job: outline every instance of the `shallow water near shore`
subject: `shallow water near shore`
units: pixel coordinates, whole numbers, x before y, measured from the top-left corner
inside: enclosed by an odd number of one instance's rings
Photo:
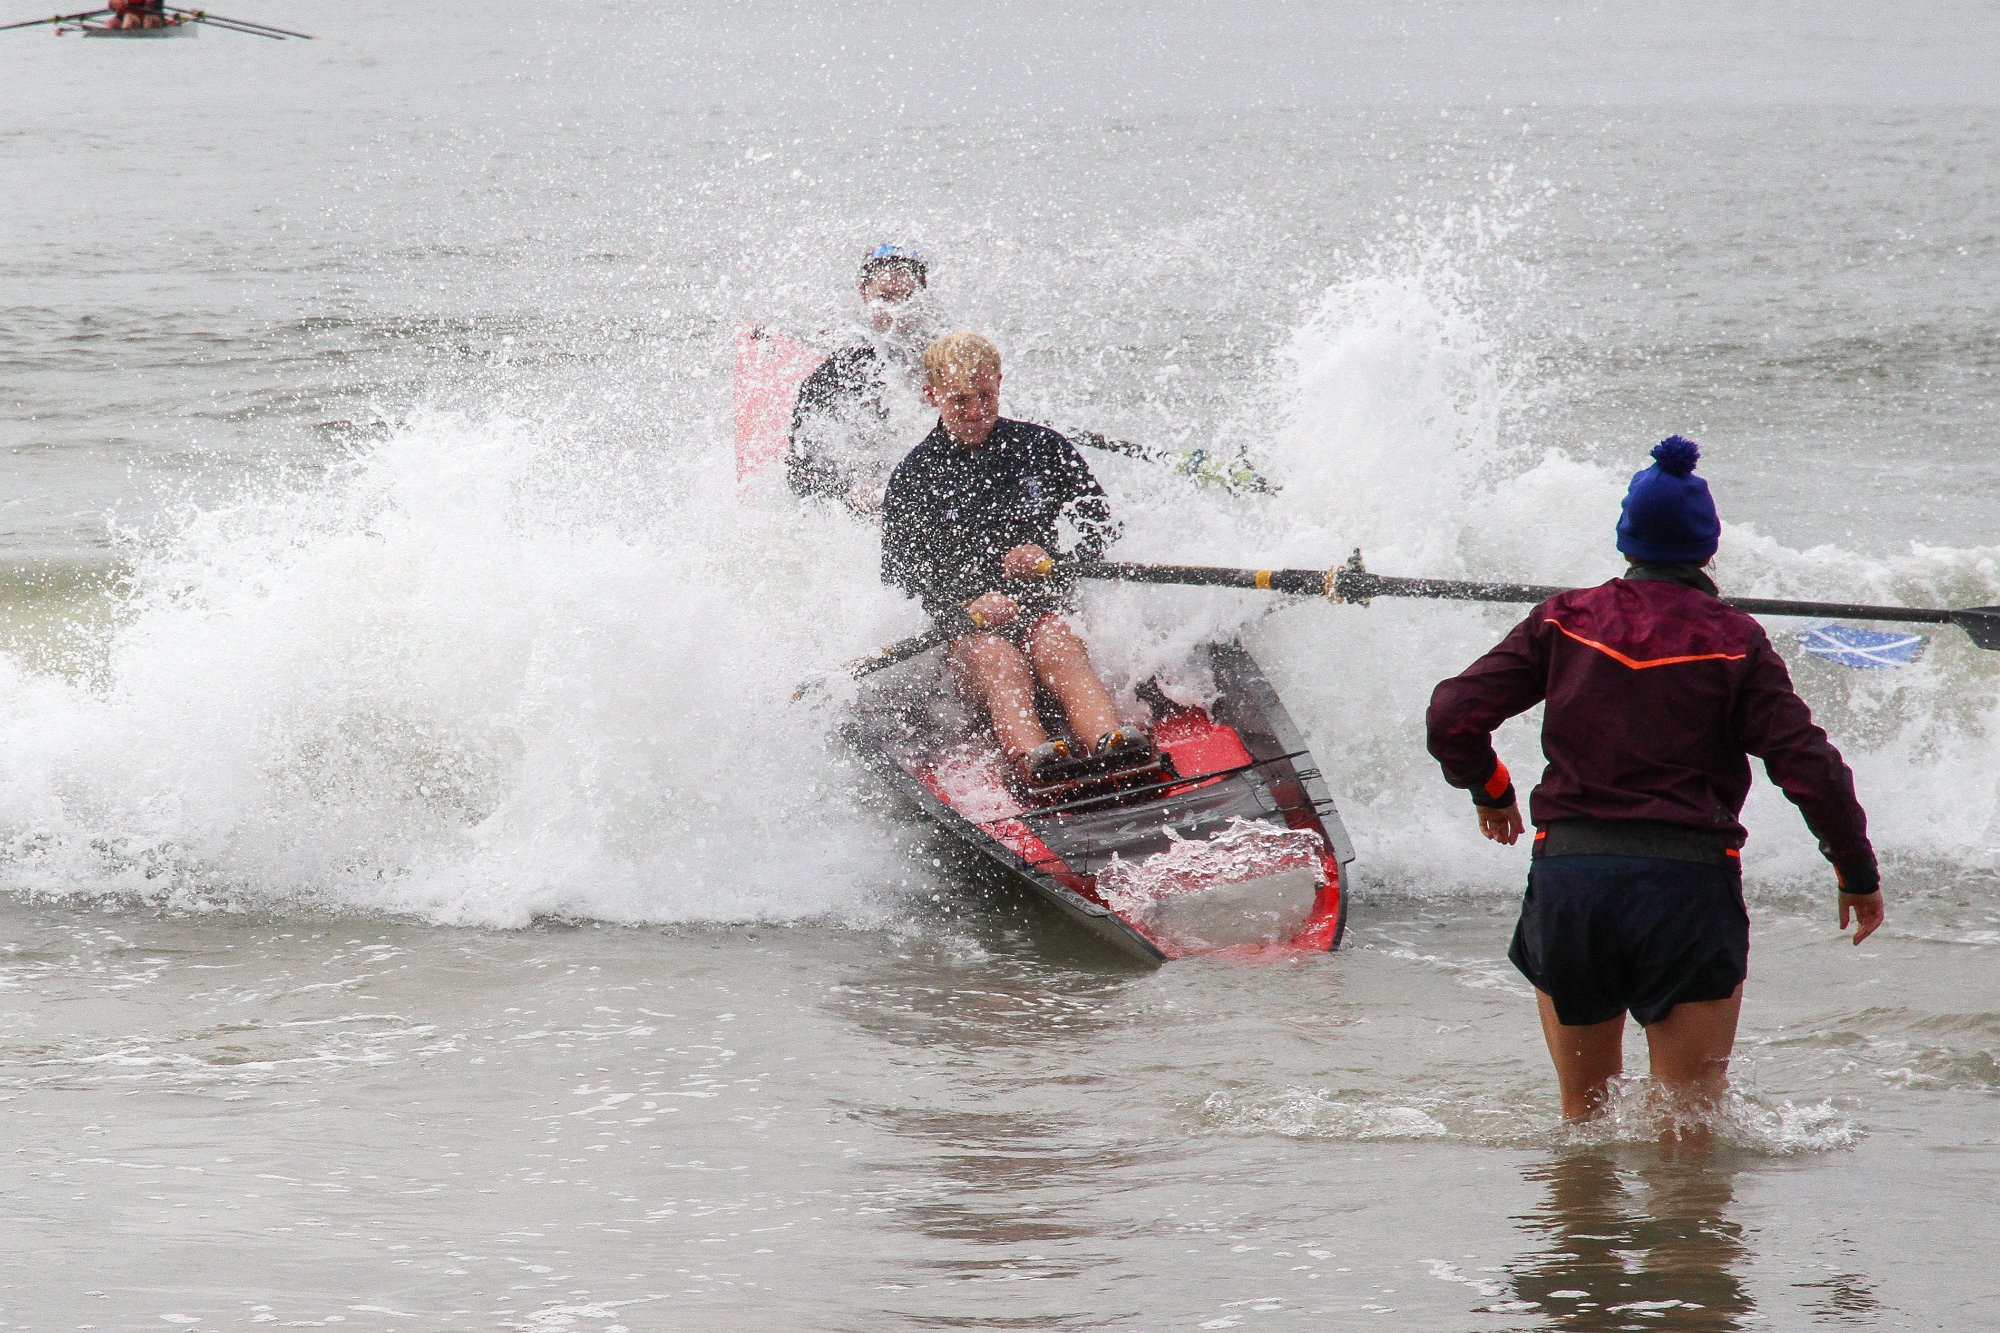
[[[1745,1097],[1710,1150],[1664,1150],[1630,1127],[1576,1135],[1554,1129],[1525,989],[1492,960],[1506,905],[1463,904],[1442,921],[1429,905],[1377,897],[1340,955],[1269,966],[1192,963],[1144,973],[1106,967],[1047,920],[972,897],[891,930],[557,926],[498,932],[391,923],[9,905],[5,993],[43,1020],[34,1039],[10,1041],[8,1086],[18,1238],[48,1260],[11,1278],[8,1314],[18,1327],[131,1326],[140,1316],[207,1325],[487,1328],[1294,1327],[1313,1322],[1448,1329],[1974,1324],[1980,1302],[1959,1250],[1991,1237],[1976,1209],[1941,1246],[1933,1214],[1901,1214],[1885,1200],[1978,1198],[1992,1183],[1990,1027],[1949,1009],[1954,945],[1891,941],[1851,968],[1935,979],[1884,1004],[1873,981],[1828,982],[1843,944],[1815,924],[1759,910],[1756,1020],[1738,1057]]]
[[[2000,31],[1985,6],[1939,4],[1886,19],[1866,5],[1682,7],[1671,22],[1550,5],[1242,7],[1229,25],[1180,3],[1085,15],[1034,3],[980,13],[598,3],[489,21],[314,0],[252,17],[327,34],[318,44],[49,42],[10,33],[0,330],[0,1107],[5,1113],[0,1328],[1161,1329],[1955,1328],[1988,1324],[2000,1154],[2000,910],[2000,659],[1941,629],[1911,669],[1860,673],[1808,658],[1770,621],[1803,692],[1853,762],[1888,874],[1889,926],[1858,950],[1834,931],[1831,881],[1797,815],[1761,781],[1748,810],[1752,964],[1733,1099],[1707,1148],[1666,1145],[1638,1081],[1603,1125],[1563,1130],[1527,987],[1503,958],[1525,859],[1485,844],[1421,751],[1424,697],[1512,623],[1505,608],[1274,605],[1238,593],[1092,588],[1082,615],[1115,682],[1173,669],[1206,636],[1241,633],[1307,733],[1359,848],[1347,944],[1335,955],[1133,969],[975,870],[890,801],[833,740],[844,691],[791,706],[795,684],[921,624],[876,578],[874,535],[731,475],[730,339],[739,320],[822,333],[844,320],[853,256],[887,238],[926,246],[941,319],[991,331],[1008,356],[1008,414],[1166,445],[1248,451],[1279,492],[1232,498],[1113,456],[1091,458],[1126,523],[1125,558],[1324,567],[1358,546],[1381,573],[1599,580],[1624,480],[1664,433],[1699,437],[1727,526],[1719,577],[1743,593],[1967,606],[2000,603],[1996,181]],[[138,103],[188,130],[172,156],[72,109]],[[1532,718],[1501,735],[1515,772],[1536,771]]]

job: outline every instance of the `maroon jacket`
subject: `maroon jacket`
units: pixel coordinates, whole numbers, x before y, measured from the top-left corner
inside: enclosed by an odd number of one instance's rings
[[[1435,689],[1428,714],[1429,747],[1451,785],[1471,789],[1478,804],[1510,805],[1509,780],[1490,742],[1500,722],[1546,700],[1542,739],[1547,768],[1531,799],[1532,821],[1539,828],[1561,820],[1650,821],[1714,831],[1738,847],[1746,835],[1738,819],[1752,780],[1747,756],[1761,757],[1769,776],[1801,811],[1847,893],[1869,893],[1879,888],[1879,874],[1849,770],[1792,685],[1787,669],[1757,622],[1690,582],[1633,571],[1635,576],[1561,594],[1535,608],[1496,648]]]

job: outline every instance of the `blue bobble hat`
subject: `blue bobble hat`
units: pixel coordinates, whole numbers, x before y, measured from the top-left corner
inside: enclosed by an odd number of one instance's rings
[[[873,247],[864,258],[860,271],[860,282],[865,283],[872,274],[881,268],[893,266],[905,267],[915,278],[919,286],[927,286],[927,262],[922,253],[913,247],[887,243]]]
[[[1657,563],[1703,563],[1716,553],[1721,525],[1706,480],[1693,474],[1700,450],[1696,442],[1676,434],[1660,442],[1650,453],[1656,463],[1633,476],[1624,500],[1617,528],[1617,549],[1633,561]]]

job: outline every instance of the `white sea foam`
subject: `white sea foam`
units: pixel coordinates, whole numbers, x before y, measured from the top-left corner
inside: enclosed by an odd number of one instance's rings
[[[839,562],[770,540],[754,512],[724,523],[727,479],[694,469],[645,477],[652,514],[615,502],[631,473],[524,422],[422,418],[320,482],[204,512],[141,554],[127,612],[100,673],[79,682],[32,675],[2,662],[0,800],[10,882],[44,892],[128,891],[185,902],[244,897],[412,912],[448,921],[513,925],[543,913],[625,920],[780,918],[859,906],[883,861],[869,817],[846,799],[852,776],[826,744],[824,710],[785,705],[802,665],[836,657],[831,633],[799,612],[812,595],[864,622],[890,601],[866,578],[814,579],[805,561]]]
[[[1586,461],[1536,441],[1525,407],[1533,388],[1481,316],[1483,293],[1433,247],[1357,266],[1295,334],[1283,355],[1286,414],[1264,463],[1285,485],[1256,526],[1264,538],[1259,563],[1327,564],[1358,546],[1378,572],[1584,585],[1618,572],[1612,532],[1624,486],[1654,440],[1679,426],[1669,418],[1599,448],[1617,467]],[[1365,608],[1301,607],[1265,622],[1253,639],[1333,779],[1368,874],[1433,889],[1492,882],[1500,854],[1477,838],[1461,797],[1443,787],[1423,750],[1422,717],[1431,686],[1491,645],[1525,609],[1379,600]],[[1958,630],[1940,627],[1925,661],[1901,672],[1859,672],[1800,656],[1778,632],[1804,693],[1853,765],[1880,849],[1986,867],[2000,864],[2000,792],[1986,777],[2000,758],[2000,656],[1974,649]],[[1745,595],[1959,606],[2000,602],[2000,547],[1957,550],[1917,547],[1891,560],[1870,559],[1830,547],[1792,550],[1746,523],[1728,523],[1717,569],[1721,583]],[[1828,872],[1801,820],[1761,776],[1749,810],[1751,870],[1767,877],[1822,880]],[[1533,713],[1502,731],[1501,755],[1524,780],[1540,772]],[[1755,447],[1756,441],[1708,440],[1711,453]]]
[[[408,912],[440,920],[511,925],[543,913],[640,922],[868,915],[878,886],[916,874],[884,819],[853,798],[874,785],[829,741],[847,683],[816,705],[784,702],[799,678],[920,626],[914,608],[878,585],[874,533],[771,493],[737,505],[717,423],[694,416],[684,448],[612,448],[554,407],[549,419],[418,416],[326,476],[195,513],[169,534],[134,544],[135,580],[100,668],[66,679],[0,659],[0,845],[9,884],[45,893],[133,892],[183,903],[271,901]],[[1244,398],[1278,406],[1258,460],[1281,492],[1239,499],[1108,461],[1130,557],[1324,568],[1359,546],[1379,572],[1587,583],[1616,572],[1611,530],[1625,478],[1672,419],[1600,447],[1615,468],[1563,452],[1532,433],[1533,382],[1491,323],[1505,306],[1466,273],[1493,270],[1505,228],[1482,222],[1422,244],[1351,262]],[[1289,604],[1234,591],[1092,586],[1082,612],[1104,667],[1125,686],[1156,672],[1183,698],[1209,688],[1188,659],[1202,640],[1242,632],[1313,742],[1359,847],[1363,881],[1427,892],[1512,892],[1519,863],[1483,842],[1423,751],[1422,715],[1431,686],[1495,642],[1520,609],[1380,600],[1370,607]],[[1944,628],[1916,667],[1872,674],[1798,661],[1799,683],[1853,762],[1882,848],[1990,868],[2000,864],[2000,662]],[[1719,577],[1742,592],[1972,605],[2000,601],[2000,549],[1915,549],[1891,560],[1785,547],[1744,521],[1727,529]],[[1802,882],[1825,875],[1809,834],[1767,785],[1751,800],[1752,870]],[[1502,731],[1502,755],[1524,779],[1539,769],[1532,717]],[[1719,455],[1748,442],[1708,440]]]
[[[1720,1144],[1761,1155],[1786,1157],[1853,1147],[1863,1136],[1863,1130],[1829,1103],[1798,1105],[1786,1099],[1769,1105],[1732,1087],[1719,1107],[1694,1109],[1674,1106],[1649,1079],[1635,1075],[1616,1080],[1604,1114],[1591,1121],[1561,1129],[1563,1140],[1575,1144],[1658,1143],[1663,1136],[1710,1135]]]

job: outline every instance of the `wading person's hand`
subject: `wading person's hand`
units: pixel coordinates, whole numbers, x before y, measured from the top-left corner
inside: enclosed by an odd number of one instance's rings
[[[1851,918],[1854,928],[1853,943],[1859,945],[1883,923],[1885,914],[1883,894],[1880,890],[1869,894],[1840,893],[1839,898],[1839,926],[1845,932],[1849,927]]]
[[[1515,844],[1524,831],[1525,826],[1516,802],[1502,809],[1483,807],[1475,807],[1479,831],[1486,839],[1510,846]],[[1843,926],[1845,923],[1845,914],[1843,908]]]

